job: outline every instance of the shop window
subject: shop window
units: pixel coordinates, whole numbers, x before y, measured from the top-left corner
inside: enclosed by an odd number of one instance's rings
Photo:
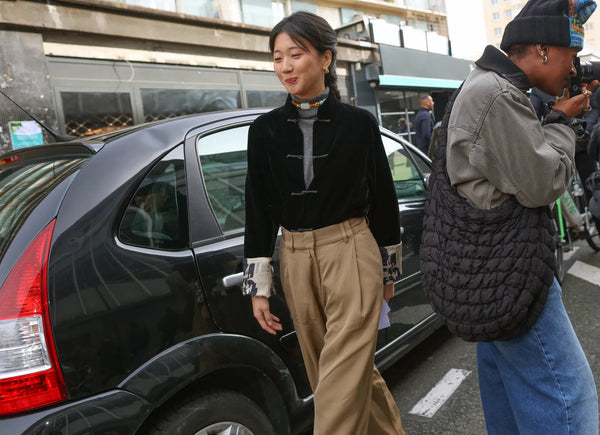
[[[258,107],[278,107],[284,104],[286,100],[287,96],[287,92],[283,91],[247,91],[246,93],[248,106],[249,108]]]
[[[138,188],[125,211],[119,227],[119,238],[123,243],[148,248],[168,250],[179,250],[188,247],[188,231],[187,198],[184,168],[183,146],[179,146],[160,161],[148,174]]]
[[[141,93],[144,117],[146,122],[183,115],[221,110],[241,108],[240,91],[208,90],[186,89],[184,90],[170,89],[141,89]]]
[[[419,92],[399,90],[398,91],[386,90],[377,90],[377,95],[381,117],[382,126],[393,132],[398,134],[405,139],[413,143],[414,132],[413,127],[414,113],[420,107]]]
[[[95,92],[61,92],[60,94],[65,120],[65,127],[67,135],[84,136],[105,132],[133,125],[133,114],[131,101],[129,93]]]

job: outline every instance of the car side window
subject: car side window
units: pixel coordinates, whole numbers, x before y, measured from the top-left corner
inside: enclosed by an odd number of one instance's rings
[[[124,213],[119,227],[118,236],[122,243],[149,248],[169,250],[177,250],[189,247],[188,234],[187,196],[184,168],[183,146],[179,146],[168,154],[155,165],[141,183],[133,196]]]
[[[206,190],[216,218],[223,232],[235,231],[243,229],[245,224],[245,183],[247,168],[247,158],[246,151],[249,125],[245,125],[215,132],[201,137],[197,140],[197,151],[202,169]]]
[[[391,170],[397,196],[399,200],[410,198],[420,198],[425,196],[425,186],[420,172],[408,155],[408,151],[399,143],[387,137],[383,136],[384,145],[388,156],[388,160]],[[393,151],[388,150],[393,149]]]

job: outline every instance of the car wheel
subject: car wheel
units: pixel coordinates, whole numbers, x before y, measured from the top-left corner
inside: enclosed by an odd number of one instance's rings
[[[238,393],[227,391],[217,391],[197,397],[193,396],[179,402],[168,411],[165,415],[161,416],[154,426],[150,429],[149,434],[154,435],[222,435],[227,434],[250,435],[276,435],[272,424],[259,406],[247,397]]]

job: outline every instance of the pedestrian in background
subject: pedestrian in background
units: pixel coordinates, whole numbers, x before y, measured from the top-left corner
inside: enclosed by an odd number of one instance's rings
[[[420,108],[415,112],[414,129],[417,141],[416,145],[426,156],[428,153],[435,121],[432,114],[434,104],[433,98],[429,95],[420,96]]]
[[[442,125],[426,203],[421,261],[424,288],[433,306],[453,333],[469,341],[476,341],[480,394],[489,435],[522,434],[598,434],[598,405],[596,387],[590,367],[562,303],[561,288],[554,276],[554,232],[549,207],[567,187],[573,166],[576,134],[570,126],[572,119],[589,106],[590,91],[598,84],[596,80],[580,95],[566,99],[540,122],[525,92],[533,86],[552,96],[561,95],[575,74],[574,59],[583,46],[583,25],[597,6],[593,0],[529,0],[518,15],[506,27],[501,44],[503,52],[489,45],[472,71],[448,104]]]
[[[402,135],[407,133],[408,131],[408,127],[406,122],[406,118],[402,117],[398,119],[397,126],[397,134]]]
[[[273,27],[269,40],[276,74],[289,93],[284,105],[256,119],[249,129],[245,240],[244,293],[251,295],[254,315],[264,330],[272,334],[282,330],[279,318],[270,311],[269,297],[272,293],[272,255],[279,227],[282,233],[280,252],[282,286],[296,331],[314,398],[315,411],[314,434],[403,434],[399,412],[392,396],[374,364],[377,332],[383,298],[391,299],[395,279],[399,278],[402,259],[398,205],[391,173],[376,120],[368,111],[341,103],[336,73],[337,41],[335,32],[323,18],[307,12],[296,12]]]

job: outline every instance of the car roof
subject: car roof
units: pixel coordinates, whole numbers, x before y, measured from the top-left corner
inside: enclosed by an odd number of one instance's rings
[[[238,109],[210,112],[180,116],[136,125],[91,136],[78,138],[67,142],[59,142],[11,151],[2,155],[3,159],[15,154],[21,154],[33,158],[44,155],[46,153],[54,154],[69,153],[81,153],[94,154],[105,148],[114,148],[109,144],[114,143],[116,149],[120,146],[116,145],[123,140],[130,140],[132,135],[140,135],[140,142],[143,149],[165,150],[171,148],[184,140],[189,131],[199,128],[208,127],[212,124],[219,124],[231,120],[255,117],[272,109],[273,108],[255,108],[251,109]],[[417,148],[413,147],[407,140],[380,126],[381,132],[415,151]],[[391,153],[392,149],[386,149],[386,154]]]

